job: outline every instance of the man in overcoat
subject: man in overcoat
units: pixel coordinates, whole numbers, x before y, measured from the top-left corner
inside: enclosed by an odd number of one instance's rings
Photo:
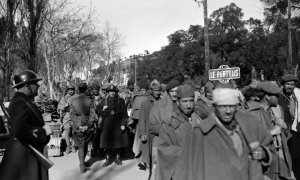
[[[154,137],[149,133],[149,114],[154,104],[158,102],[160,98],[161,91],[161,87],[160,83],[156,80],[153,80],[150,85],[150,91],[151,91],[146,100],[141,104],[141,108],[139,116],[138,131],[138,135],[142,143],[141,147],[142,155],[142,162],[144,163],[145,167],[150,163],[151,163],[152,157],[152,147],[153,143],[152,141]]]
[[[38,108],[33,101],[34,97],[37,96],[38,92],[40,78],[38,78],[34,72],[29,70],[26,70],[14,76],[14,86],[17,90],[10,102],[8,110],[10,117],[9,123],[13,137],[7,145],[6,151],[1,164],[0,165],[0,180],[48,180],[48,170],[44,168],[33,152],[25,146],[30,145],[32,146],[42,153],[46,152],[46,146],[50,139],[51,129],[49,125],[45,125],[41,114]]]
[[[187,141],[191,130],[195,126],[201,122],[201,118],[194,112],[194,91],[192,87],[188,85],[180,85],[176,91],[177,97],[178,99],[177,106],[173,106],[171,119],[162,119],[162,124],[159,132],[158,141],[157,164],[155,174],[155,180],[167,180],[176,179],[176,173],[180,168],[178,167],[180,158],[182,157],[182,152]]]
[[[281,91],[278,85],[267,81],[264,82],[259,82],[256,88],[256,95],[260,100],[259,105],[247,109],[248,112],[255,116],[255,119],[259,120],[259,124],[265,129],[267,129],[271,134],[273,138],[273,142],[272,142],[271,146],[274,152],[270,169],[267,174],[268,177],[273,180],[284,179],[292,179],[292,164],[290,155],[289,150],[287,144],[287,135],[283,132],[288,129],[286,124],[284,121],[284,114],[280,106],[278,106],[278,97]],[[262,128],[258,129],[261,130]]]
[[[272,156],[269,147],[272,141],[272,135],[265,129],[258,131],[260,128],[257,120],[247,112],[242,112],[238,110],[239,98],[239,94],[236,89],[222,88],[218,88],[213,91],[213,102],[215,110],[210,116],[192,129],[183,149],[181,158],[179,159],[178,166],[173,176],[173,180],[220,180],[264,180],[263,173],[267,170],[272,160]]]
[[[97,107],[97,112],[98,116],[102,118],[102,129],[100,137],[100,148],[103,148],[106,157],[106,161],[104,162],[103,167],[105,167],[111,164],[111,160],[114,155],[114,160],[116,164],[121,165],[123,164],[120,158],[120,149],[126,147],[130,146],[128,135],[125,131],[125,127],[128,117],[127,111],[124,100],[118,96],[118,88],[112,84],[107,90],[108,96],[102,100],[100,104]]]
[[[87,84],[85,83],[80,83],[78,87],[78,92],[79,94],[75,97],[71,99],[70,108],[70,114],[72,122],[73,137],[75,144],[75,148],[78,149],[78,153],[80,172],[83,173],[87,170],[89,170],[89,169],[85,163],[85,159],[87,152],[88,148],[88,144],[90,140],[94,130],[94,125],[97,121],[95,111],[94,104],[91,98],[87,96],[86,97],[85,93],[87,90]]]
[[[298,82],[298,77],[294,75],[290,74],[285,74],[287,75],[282,76],[282,80],[283,90],[279,97],[278,102],[279,104],[282,108],[284,112],[284,120],[287,124],[289,129],[288,132],[289,134],[288,145],[292,161],[292,166],[294,174],[297,180],[300,180],[300,140],[300,108],[299,110],[300,104],[300,89],[296,87],[296,83]]]
[[[171,79],[168,83],[166,87],[166,92],[162,94],[163,97],[155,104],[151,110],[149,115],[149,119],[150,125],[149,130],[152,135],[158,136],[161,126],[161,124],[163,120],[170,121],[172,114],[172,109],[177,106],[177,99],[176,92],[177,88],[181,85],[180,81],[176,79]]]

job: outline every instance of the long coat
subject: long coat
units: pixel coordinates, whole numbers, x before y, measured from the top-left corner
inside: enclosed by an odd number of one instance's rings
[[[271,146],[274,151],[272,162],[269,173],[267,175],[272,179],[277,179],[274,172],[279,176],[283,178],[289,179],[291,178],[292,164],[287,143],[287,138],[285,134],[281,133],[282,134],[273,137],[273,142]],[[271,113],[266,111],[261,107],[258,104],[258,106],[247,109],[251,114],[255,116],[255,119],[259,120],[260,129],[265,128],[269,131],[270,131],[275,127],[275,123],[277,125],[272,118]],[[280,105],[279,107],[279,111],[282,111]],[[283,118],[283,117],[282,118],[281,116],[281,121]],[[282,116],[283,112],[282,112],[281,114]],[[279,121],[278,124],[279,126]]]
[[[33,103],[31,99],[24,94],[19,92],[16,92],[10,103],[8,111],[10,115],[10,119],[9,123],[11,127],[12,134],[18,139],[18,141],[14,140],[16,138],[11,139],[7,147],[0,169],[0,180],[11,180],[15,179],[22,180],[48,180],[48,172],[41,164],[35,156],[32,151],[26,148],[26,147],[19,143],[20,142],[24,144],[30,144],[42,153],[44,152],[46,146],[51,137],[46,135],[46,131],[42,127],[46,124],[42,121],[42,116],[37,106]],[[32,106],[39,118],[32,111],[22,99],[22,98]]]
[[[124,125],[125,127],[128,117],[127,110],[125,105],[125,101],[121,98],[118,96],[113,97],[115,98],[108,97],[102,100],[100,104],[97,106],[96,110],[98,115],[102,117],[102,130],[100,138],[100,148],[108,148],[106,149],[116,148],[129,147],[130,145],[128,135],[124,130],[122,133],[121,126]],[[108,107],[107,109],[103,111],[103,108],[106,104]]]
[[[150,163],[150,156],[152,148],[152,145],[156,145],[157,144],[153,143],[153,139],[154,137],[149,132],[149,116],[150,112],[154,105],[157,101],[152,97],[154,96],[149,95],[146,101],[145,101],[141,104],[141,108],[139,116],[138,131],[138,136],[146,135],[148,140],[145,144],[141,144],[142,158],[142,162],[147,163],[147,164]]]
[[[241,156],[238,156],[235,149],[231,138],[227,134],[224,129],[220,126],[216,120],[216,115],[213,113],[196,127],[191,132],[185,144],[185,147],[182,151],[181,156],[173,176],[173,180],[220,180],[218,179],[227,180],[263,180],[263,170],[266,170],[270,164],[271,157],[271,153],[269,150],[269,146],[272,141],[272,138],[270,134],[267,130],[259,132],[257,130],[259,126],[254,117],[247,113],[237,111],[234,117],[240,129],[240,135],[243,145],[243,152]],[[261,145],[266,151],[270,161],[262,163],[256,160],[252,160],[249,155],[250,150],[255,146],[253,145]]]
[[[164,118],[162,122],[162,127],[160,128],[158,140],[157,164],[155,175],[155,180],[167,180],[176,179],[175,175],[178,170],[178,164],[181,157],[182,156],[182,152],[187,141],[190,135],[190,133],[193,127],[198,125],[202,120],[196,113],[192,114],[191,120],[189,119],[180,112],[176,107],[172,112],[172,116],[170,121],[166,121]],[[179,179],[182,180],[184,179]]]

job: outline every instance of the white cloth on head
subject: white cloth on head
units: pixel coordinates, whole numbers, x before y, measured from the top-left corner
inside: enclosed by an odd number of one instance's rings
[[[239,91],[235,89],[227,88],[218,88],[212,91],[213,98],[213,104],[218,105],[236,105],[240,102],[239,97]]]

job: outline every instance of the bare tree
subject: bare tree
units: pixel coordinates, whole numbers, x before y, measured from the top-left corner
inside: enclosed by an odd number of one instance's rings
[[[104,51],[102,55],[106,62],[106,66],[107,74],[105,78],[106,81],[108,81],[112,76],[110,69],[110,64],[115,61],[116,62],[119,58],[120,60],[120,51],[124,41],[122,36],[118,31],[116,28],[112,27],[108,21],[106,21],[105,26],[103,31],[104,45]]]
[[[91,14],[83,17],[82,12],[84,9],[79,7],[75,8],[70,8],[70,3],[66,0],[60,0],[53,4],[49,4],[48,9],[48,13],[46,17],[45,25],[45,29],[43,35],[43,40],[42,49],[44,58],[46,62],[47,68],[47,74],[50,93],[50,97],[55,98],[53,91],[53,85],[58,81],[66,80],[69,84],[71,81],[75,67],[81,59],[73,56],[78,54],[78,47],[81,46],[83,41],[91,35],[86,31],[90,25],[91,21],[90,22]]]

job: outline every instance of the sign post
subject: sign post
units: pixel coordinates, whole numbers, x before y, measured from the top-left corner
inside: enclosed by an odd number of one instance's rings
[[[239,79],[240,77],[240,69],[239,67],[235,67],[229,68],[229,66],[227,65],[222,65],[217,69],[213,69],[209,70],[209,80],[211,81],[218,80],[222,83],[227,83],[232,79]]]

